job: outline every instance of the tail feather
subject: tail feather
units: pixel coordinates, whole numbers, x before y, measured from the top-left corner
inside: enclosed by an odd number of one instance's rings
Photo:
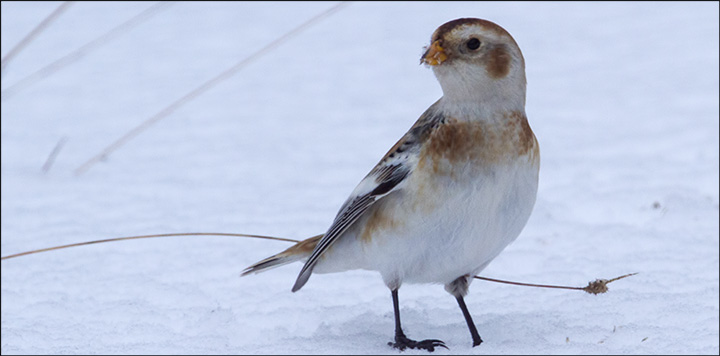
[[[258,273],[293,262],[306,260],[310,256],[316,245],[323,235],[321,234],[299,242],[284,251],[255,263],[243,270],[241,276],[243,276],[254,273]]]
[[[294,262],[299,259],[290,258],[293,256],[284,256],[281,254],[277,254],[256,263],[248,267],[242,272],[241,276],[244,276],[250,274],[262,272],[270,269]]]

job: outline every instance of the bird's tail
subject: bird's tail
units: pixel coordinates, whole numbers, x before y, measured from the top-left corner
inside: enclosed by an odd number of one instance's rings
[[[307,260],[311,254],[318,242],[323,237],[323,233],[299,242],[287,249],[279,253],[264,259],[249,266],[242,272],[241,277],[252,273],[258,273],[277,267],[294,262]]]

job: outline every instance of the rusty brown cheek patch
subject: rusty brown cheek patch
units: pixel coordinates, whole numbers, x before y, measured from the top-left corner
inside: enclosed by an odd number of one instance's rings
[[[490,76],[497,79],[502,78],[508,75],[510,69],[510,65],[511,57],[505,48],[501,47],[496,47],[488,52],[487,55],[486,70]]]

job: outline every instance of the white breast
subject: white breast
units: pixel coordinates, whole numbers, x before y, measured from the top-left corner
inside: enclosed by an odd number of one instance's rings
[[[327,252],[315,269],[319,273],[334,272],[359,268],[379,271],[387,285],[398,286],[403,283],[435,283],[446,284],[465,274],[476,275],[510,243],[516,238],[529,218],[536,197],[538,177],[538,161],[524,155],[513,161],[479,167],[473,164],[456,165],[453,174],[441,175],[418,171],[409,178],[407,189],[391,194],[382,200]]]

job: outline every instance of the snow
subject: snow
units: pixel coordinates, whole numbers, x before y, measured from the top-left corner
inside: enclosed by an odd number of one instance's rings
[[[485,342],[474,349],[459,307],[440,285],[406,285],[399,290],[403,325],[409,338],[440,338],[451,348],[436,354],[719,354],[719,207],[718,2],[607,3],[353,3],[281,45],[152,126],[78,177],[74,170],[125,133],[214,76],[333,4],[320,2],[297,3],[182,2],[169,7],[49,77],[2,100],[2,255],[57,245],[113,237],[172,232],[233,232],[304,238],[323,232],[350,191],[441,92],[431,72],[417,62],[435,27],[457,17],[484,17],[505,27],[521,46],[527,63],[529,120],[540,142],[542,159],[538,200],[526,230],[483,272],[483,276],[528,282],[584,286],[589,281],[639,271],[639,275],[609,284],[610,292],[595,297],[581,292],[517,287],[476,280],[466,301]],[[289,292],[301,265],[296,264],[240,279],[242,268],[289,246],[283,242],[223,237],[178,237],[98,244],[2,261],[2,354],[398,354],[385,344],[392,339],[394,326],[390,294],[376,272],[359,271],[314,276],[299,293]],[[72,5],[9,64],[2,76],[2,90],[153,5],[145,2],[81,2]],[[2,56],[57,6],[59,2],[2,2]],[[40,169],[61,138],[68,138],[48,172]]]

